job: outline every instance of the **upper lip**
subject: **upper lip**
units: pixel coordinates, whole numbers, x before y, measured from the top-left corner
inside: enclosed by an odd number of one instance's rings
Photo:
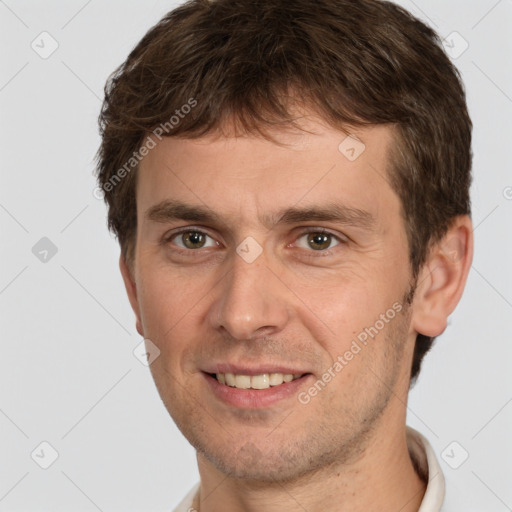
[[[217,363],[204,367],[203,370],[206,373],[223,374],[230,373],[240,375],[246,375],[250,376],[274,373],[291,374],[295,374],[293,375],[310,373],[297,367],[293,367],[276,364],[248,365],[238,365],[227,363]]]

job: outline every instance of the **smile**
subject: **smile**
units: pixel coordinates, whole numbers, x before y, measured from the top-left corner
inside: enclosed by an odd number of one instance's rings
[[[287,383],[299,378],[303,375],[301,374],[266,373],[258,375],[247,375],[228,373],[218,373],[214,376],[220,384],[240,389],[252,389],[261,390]]]

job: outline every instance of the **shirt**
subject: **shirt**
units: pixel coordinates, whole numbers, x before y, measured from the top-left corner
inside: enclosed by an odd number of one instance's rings
[[[433,448],[425,437],[413,428],[407,426],[406,429],[408,449],[415,468],[418,473],[428,479],[427,487],[420,507],[417,512],[449,512],[443,506],[445,495],[445,479]],[[196,512],[192,505],[195,495],[199,491],[200,483],[197,483],[189,492],[173,512]]]

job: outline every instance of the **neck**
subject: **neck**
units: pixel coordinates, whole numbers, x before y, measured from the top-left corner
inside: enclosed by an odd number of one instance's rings
[[[198,463],[201,480],[200,496],[195,499],[194,507],[200,512],[212,512],[220,510],[227,512],[255,512],[263,509],[267,512],[279,512],[283,510],[317,512],[333,511],[340,512],[380,512],[383,508],[403,512],[418,512],[427,485],[415,471],[407,447],[405,421],[401,428],[393,430],[394,434],[391,436],[381,429],[377,429],[360,457],[349,465],[331,466],[288,482],[278,482],[272,484],[234,479],[218,471],[202,455],[198,453]]]

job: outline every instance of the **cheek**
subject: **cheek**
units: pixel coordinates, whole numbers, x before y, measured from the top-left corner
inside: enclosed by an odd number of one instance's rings
[[[293,286],[293,292],[303,301],[304,306],[297,310],[300,322],[324,348],[332,361],[348,352],[359,352],[358,345],[362,348],[361,353],[355,358],[359,361],[375,356],[374,351],[386,351],[386,343],[377,343],[386,336],[386,332],[396,324],[399,311],[406,306],[402,304],[403,294],[405,289],[398,279],[391,277],[389,273],[362,268],[355,270],[350,270],[315,279],[310,279],[303,277],[301,281],[296,280]],[[359,365],[351,364],[352,370]],[[348,358],[353,356],[349,353]]]
[[[165,269],[160,269],[148,263],[145,268],[154,270],[141,272],[140,279],[141,285],[138,291],[143,327],[147,337],[164,340],[172,336],[173,331],[178,330],[199,312],[201,300],[207,293],[209,288],[203,280],[191,278],[190,274],[185,277],[176,272],[172,273]]]
[[[302,321],[307,325],[322,324],[332,339],[340,341],[348,335],[355,333],[364,327],[373,311],[377,311],[382,300],[382,292],[376,277],[369,270],[361,269],[357,271],[346,269],[338,271],[318,273],[314,276],[303,275],[288,280],[291,284],[290,288],[303,304],[302,312]]]

